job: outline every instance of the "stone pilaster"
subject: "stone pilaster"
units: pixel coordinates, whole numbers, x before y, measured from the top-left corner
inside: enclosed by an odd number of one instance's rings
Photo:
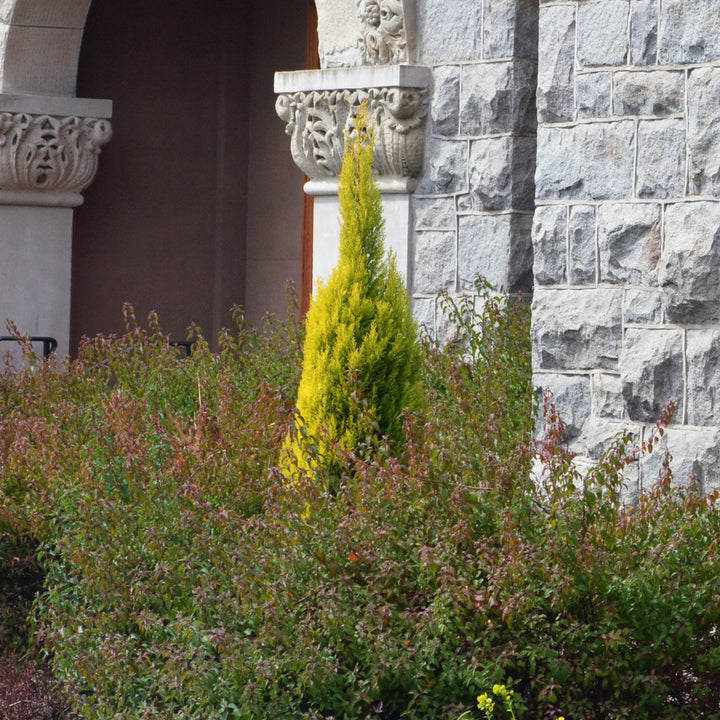
[[[530,238],[533,221],[536,144],[536,115],[538,4],[521,0],[454,0],[442,3],[422,0],[416,3],[418,61],[432,67],[433,83],[428,144],[423,174],[413,199],[415,222],[415,280],[412,295],[417,316],[439,340],[447,336],[448,324],[436,300],[440,289],[455,294],[473,293],[476,275],[484,275],[498,291],[511,292],[532,290],[532,250]],[[565,274],[565,253],[547,259],[544,275]]]
[[[429,110],[430,69],[418,66],[394,65],[382,67],[361,67],[276,74],[275,89],[279,94],[276,105],[278,115],[285,121],[293,158],[298,166],[310,179],[305,186],[306,193],[315,196],[313,278],[326,277],[335,265],[338,255],[338,227],[337,182],[344,156],[345,138],[355,133],[355,117],[363,104],[367,107],[374,134],[377,181],[383,197],[388,245],[395,253],[400,271],[409,279],[412,274],[410,251],[411,229],[409,197],[416,187],[424,165],[426,126]]]
[[[22,334],[55,337],[58,341],[58,355],[66,355],[69,351],[73,209],[83,203],[81,192],[87,188],[95,177],[102,147],[111,140],[111,102],[59,97],[0,95],[0,258],[0,327],[8,320],[12,321]],[[6,334],[4,326],[0,328],[0,335]],[[9,349],[4,342],[0,352]]]

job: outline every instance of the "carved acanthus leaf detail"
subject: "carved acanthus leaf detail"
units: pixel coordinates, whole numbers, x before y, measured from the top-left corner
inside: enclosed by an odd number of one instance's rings
[[[355,131],[355,118],[363,102],[367,103],[371,124],[375,133],[375,170],[382,177],[415,178],[422,172],[425,137],[425,120],[428,110],[427,90],[423,88],[393,87],[351,90],[313,91],[279,95],[276,105],[277,114],[287,123],[286,132],[291,136],[291,150],[294,161],[312,180],[332,179],[339,175],[344,155],[344,141],[346,132],[352,136]]]
[[[404,63],[408,62],[408,46],[403,4],[402,0],[357,0],[358,15],[361,25],[361,36],[359,42],[363,57],[363,63],[367,65],[386,65]]]
[[[38,191],[79,193],[91,184],[97,171],[98,159],[102,146],[109,142],[112,136],[112,129],[108,120],[100,119],[1,112],[0,117],[0,190]]]

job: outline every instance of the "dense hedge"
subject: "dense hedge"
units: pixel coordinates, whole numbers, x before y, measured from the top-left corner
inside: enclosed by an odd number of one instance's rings
[[[337,718],[455,718],[498,682],[512,688],[518,718],[720,718],[720,590],[718,576],[720,524],[716,498],[673,487],[667,468],[656,486],[630,508],[621,504],[622,469],[637,456],[625,437],[593,471],[580,479],[563,451],[561,423],[547,405],[547,434],[538,447],[532,443],[528,311],[522,303],[502,303],[482,288],[474,303],[444,303],[459,324],[459,337],[444,350],[425,344],[423,407],[405,420],[406,444],[397,448],[380,440],[357,454],[345,452],[331,482],[284,483],[274,465],[292,419],[300,362],[301,331],[292,323],[222,336],[220,353],[212,354],[200,337],[191,359],[170,348],[154,320],[142,331],[129,312],[126,336],[94,340],[64,369],[44,365],[0,376],[0,577],[41,564],[46,584],[33,609],[32,640],[47,656],[73,707],[85,718]],[[545,463],[539,483],[529,479],[533,456]]]

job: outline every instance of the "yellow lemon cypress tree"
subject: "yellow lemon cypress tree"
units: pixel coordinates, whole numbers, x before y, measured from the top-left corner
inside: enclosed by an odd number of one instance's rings
[[[402,440],[402,411],[417,404],[421,356],[409,296],[392,254],[384,250],[385,227],[380,193],[373,176],[373,143],[364,106],[358,115],[355,136],[347,138],[344,160],[339,182],[339,200],[341,224],[339,261],[325,285],[320,284],[307,314],[302,374],[297,398],[296,438],[290,441],[285,473],[292,475],[297,468],[309,469],[316,463],[333,464],[332,445],[353,451],[370,436],[387,438],[396,443]],[[315,446],[317,457],[311,461],[302,449]]]

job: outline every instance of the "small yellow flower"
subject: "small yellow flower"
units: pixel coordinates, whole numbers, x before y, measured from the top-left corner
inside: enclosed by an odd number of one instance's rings
[[[478,704],[478,708],[484,711],[488,715],[493,713],[495,704],[485,692],[477,697]]]

